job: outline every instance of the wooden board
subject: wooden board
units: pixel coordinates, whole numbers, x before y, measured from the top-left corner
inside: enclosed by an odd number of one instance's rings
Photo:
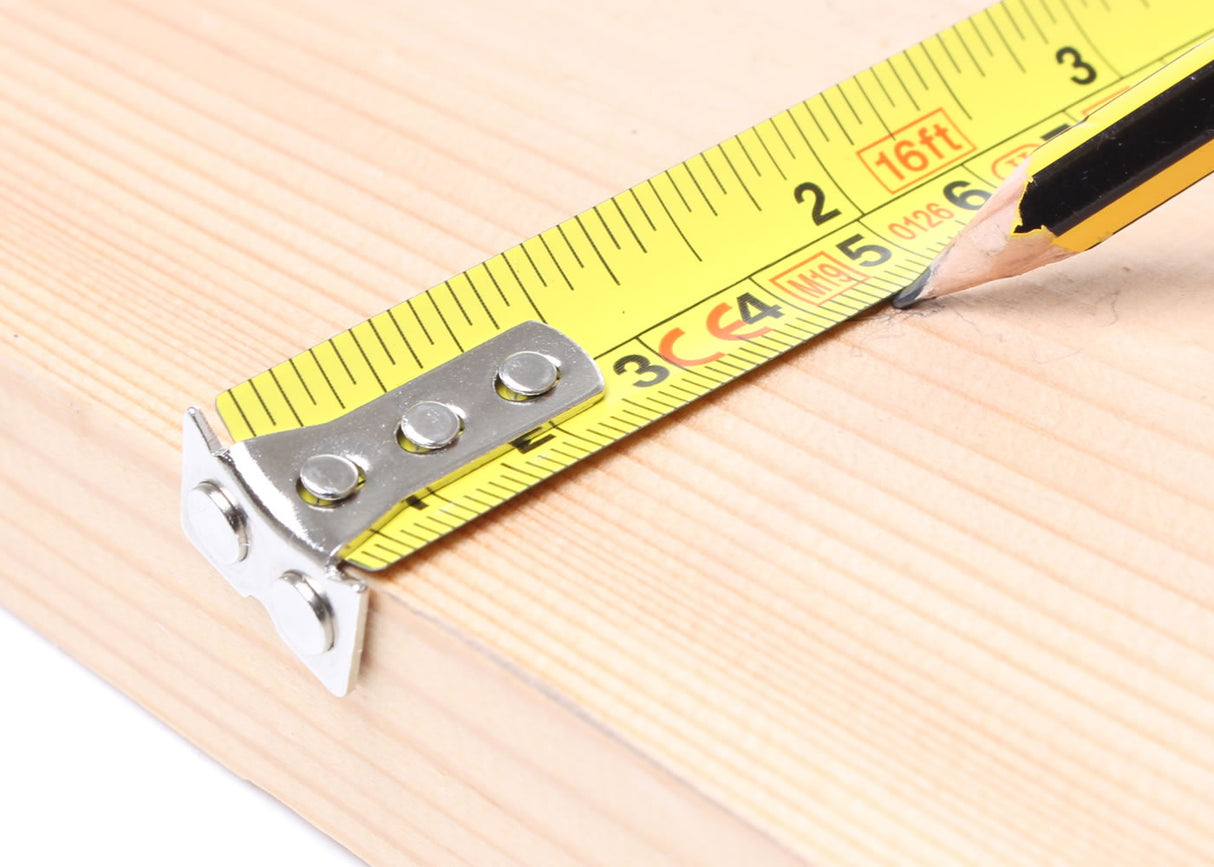
[[[1051,270],[901,314],[880,310],[707,399],[428,549],[375,582],[361,685],[347,700],[331,699],[280,645],[258,605],[239,598],[189,547],[176,526],[179,420],[184,408],[980,8],[973,0],[940,2],[577,4],[538,0],[438,4],[3,0],[0,16],[0,475],[0,601],[208,751],[374,862],[441,864],[1192,864],[1214,860],[1214,399],[1213,186],[1202,183],[1101,249]]]

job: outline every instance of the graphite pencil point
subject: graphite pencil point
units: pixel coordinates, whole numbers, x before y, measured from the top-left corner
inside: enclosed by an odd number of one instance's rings
[[[930,266],[904,289],[892,297],[891,302],[896,309],[905,309],[915,304],[923,292],[932,274],[933,270]]]

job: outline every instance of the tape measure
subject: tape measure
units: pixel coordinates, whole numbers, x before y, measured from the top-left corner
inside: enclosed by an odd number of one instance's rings
[[[412,493],[406,507],[359,536],[341,552],[345,560],[367,569],[381,569],[557,472],[887,298],[921,273],[1015,165],[1040,144],[1214,31],[1214,4],[1176,0],[1020,0],[998,4],[220,394],[215,404],[234,441],[335,420],[530,319],[548,324],[570,338],[594,360],[606,384],[601,401],[571,417],[547,422],[512,440],[509,450],[463,474]]]

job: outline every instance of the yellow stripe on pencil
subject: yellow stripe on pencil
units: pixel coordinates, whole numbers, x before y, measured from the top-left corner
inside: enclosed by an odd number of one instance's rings
[[[893,305],[902,309],[920,300],[948,294],[1000,278],[1014,276],[1090,249],[1214,170],[1214,42],[1213,38],[1200,44],[1092,113],[1088,118],[1045,143],[1012,173],[966,227],[917,280],[893,298]]]

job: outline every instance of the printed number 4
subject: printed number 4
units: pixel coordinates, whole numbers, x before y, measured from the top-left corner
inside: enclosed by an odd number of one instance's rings
[[[1070,63],[1070,68],[1077,70],[1077,74],[1071,76],[1070,80],[1077,84],[1086,85],[1096,80],[1097,73],[1093,66],[1086,62],[1076,48],[1069,46],[1064,46],[1057,51],[1055,55],[1056,61],[1060,64]]]

